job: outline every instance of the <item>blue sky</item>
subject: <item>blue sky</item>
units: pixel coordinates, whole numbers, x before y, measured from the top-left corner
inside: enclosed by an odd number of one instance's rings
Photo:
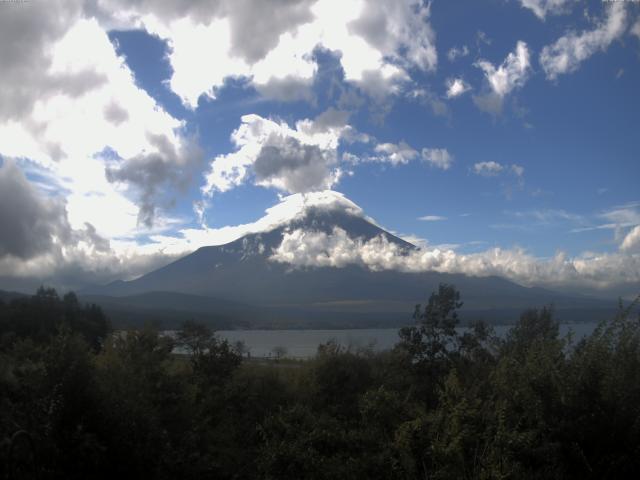
[[[606,223],[597,216],[623,204],[639,201],[636,175],[640,173],[640,142],[636,139],[640,126],[640,73],[638,41],[632,37],[614,42],[603,52],[598,52],[580,65],[579,70],[549,82],[534,58],[527,84],[506,100],[502,114],[485,113],[473,103],[472,93],[446,103],[446,79],[462,76],[477,92],[483,88],[483,72],[472,64],[482,57],[498,65],[513,49],[518,39],[526,42],[533,55],[570,30],[590,30],[593,26],[584,13],[602,17],[604,10],[602,3],[575,5],[567,15],[549,15],[543,22],[517,2],[433,2],[430,17],[441,59],[435,72],[415,72],[416,84],[425,87],[444,102],[447,112],[438,116],[413,98],[390,98],[389,112],[381,119],[374,119],[365,105],[355,113],[351,125],[383,141],[395,143],[403,141],[417,149],[431,145],[446,148],[455,158],[453,167],[444,172],[434,171],[419,163],[396,167],[368,165],[358,167],[355,174],[335,186],[382,224],[396,231],[421,236],[436,244],[454,243],[471,250],[490,245],[507,247],[515,243],[545,257],[560,249],[576,254],[586,249],[614,250],[617,246],[609,231],[599,229],[580,231],[574,230]],[[172,114],[188,120],[189,127],[200,133],[201,144],[210,158],[233,150],[229,138],[242,115],[253,113],[294,123],[298,120],[313,117],[336,105],[336,98],[329,98],[327,81],[318,80],[313,88],[318,103],[269,101],[261,98],[251,87],[232,80],[216,91],[216,100],[201,99],[195,112],[185,108],[166,84],[173,71],[166,56],[168,43],[141,30],[110,32],[110,37],[136,76],[136,82]],[[251,222],[263,214],[265,207],[277,202],[277,191],[249,185],[240,190],[217,195],[206,215],[212,227]],[[523,180],[506,176],[487,178],[472,173],[474,163],[491,161],[524,166]],[[320,75],[341,79],[340,63],[327,52],[319,65]],[[196,187],[178,208],[182,215],[189,215],[190,201],[197,200],[199,192]],[[451,61],[445,56],[449,50],[466,46],[469,54]],[[443,217],[447,220],[428,222],[416,220],[427,215]]]
[[[10,74],[0,81],[0,98],[13,99],[0,116],[0,154],[7,183],[22,175],[34,206],[54,205],[63,217],[45,227],[52,241],[34,250],[38,255],[0,246],[0,277],[67,276],[78,283],[130,276],[205,244],[222,242],[221,227],[252,224],[287,196],[329,189],[342,193],[385,228],[427,246],[461,255],[482,254],[497,248],[544,262],[560,254],[578,260],[596,253],[632,266],[625,282],[635,284],[640,246],[640,140],[640,8],[636,2],[591,2],[534,0],[345,2],[340,10],[330,0],[289,2],[221,2],[225,5],[187,7],[179,2],[118,1],[78,2],[44,11],[37,2],[1,8],[13,42],[0,51]],[[51,257],[51,245],[63,245],[63,236],[85,246],[69,258],[68,249]],[[580,285],[606,289],[612,283],[598,278]],[[45,65],[35,79],[24,80],[29,66]],[[102,250],[90,239],[94,237],[108,242]],[[569,259],[581,275],[590,270]]]

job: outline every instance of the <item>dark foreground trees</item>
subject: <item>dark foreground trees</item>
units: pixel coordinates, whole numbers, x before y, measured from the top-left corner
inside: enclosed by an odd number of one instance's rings
[[[347,348],[330,342],[320,348],[316,357],[308,362],[242,362],[240,352],[205,327],[187,321],[174,338],[150,329],[109,334],[106,320],[98,308],[79,305],[73,294],[60,299],[54,291],[43,289],[31,299],[0,306],[0,478],[194,478],[264,479],[635,478],[640,468],[640,320],[624,311],[581,341],[561,336],[551,308],[527,311],[506,337],[499,339],[482,323],[463,330],[457,327],[461,298],[453,286],[443,285],[415,313],[416,324],[401,330],[397,348],[383,353]]]

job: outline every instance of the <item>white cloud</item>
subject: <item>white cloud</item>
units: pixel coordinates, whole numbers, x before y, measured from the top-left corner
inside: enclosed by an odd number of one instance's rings
[[[432,271],[480,276],[500,275],[527,286],[541,285],[547,287],[587,287],[597,289],[606,289],[640,282],[640,255],[586,253],[572,258],[560,252],[550,259],[537,258],[520,249],[504,249],[496,248],[473,254],[460,254],[451,249],[425,248],[409,251],[381,236],[367,241],[359,238],[351,238],[343,229],[335,228],[331,234],[315,231],[294,230],[286,233],[280,246],[274,250],[270,259],[275,262],[286,263],[296,267],[331,267],[340,268],[350,265],[359,265],[375,271],[392,270],[407,272]]]
[[[447,92],[447,98],[454,98],[459,96],[465,93],[472,88],[461,78],[450,78],[446,80]]]
[[[630,31],[631,33],[640,39],[640,18],[638,18],[632,27]]]
[[[350,31],[360,34],[367,42],[386,56],[392,56],[402,63],[406,63],[426,71],[435,69],[437,62],[437,54],[434,43],[435,35],[428,22],[430,14],[430,5],[425,6],[421,1],[407,1],[389,2],[385,0],[371,0],[364,4],[360,17],[348,25]],[[400,50],[405,50],[401,56]]]
[[[500,164],[494,161],[490,161],[486,162],[479,162],[474,164],[473,170],[476,174],[484,176],[493,176],[497,175],[503,171],[504,167]]]
[[[524,167],[518,164],[504,165],[494,161],[490,161],[486,162],[478,162],[473,165],[473,172],[478,175],[489,177],[496,176],[503,173],[510,173],[522,180],[524,173]]]
[[[616,237],[619,237],[624,229],[632,228],[640,224],[640,202],[631,202],[626,204],[614,206],[607,209],[596,214],[592,220],[585,220],[586,225],[572,230],[573,233],[578,233],[596,230],[614,230],[616,233]]]
[[[405,234],[397,232],[391,231],[388,233],[390,233],[405,241],[421,248],[425,248],[428,247],[429,243],[426,239],[417,235],[413,234]]]
[[[399,144],[387,143],[377,144],[374,149],[377,155],[369,159],[369,160],[387,163],[394,165],[406,164],[418,157],[419,152],[402,140]]]
[[[188,229],[180,229],[178,235],[155,235],[151,237],[152,242],[143,247],[153,252],[160,251],[171,254],[186,254],[203,246],[222,245],[238,239],[247,234],[253,233],[266,232],[295,220],[303,218],[310,209],[337,210],[344,211],[352,215],[362,217],[374,223],[372,219],[366,217],[362,209],[339,192],[328,190],[315,192],[293,194],[281,198],[279,203],[267,209],[264,216],[254,222],[238,225],[216,228]]]
[[[522,177],[524,174],[524,167],[520,165],[514,164],[513,163],[510,167],[511,171],[518,177]]]
[[[158,209],[173,200],[156,187],[167,179],[181,183],[187,182],[191,172],[185,166],[198,158],[184,155],[165,156],[168,151],[193,152],[197,149],[191,140],[182,135],[183,123],[167,113],[143,90],[137,86],[132,73],[116,52],[106,33],[95,19],[85,18],[79,2],[52,3],[44,10],[36,12],[31,4],[5,10],[0,18],[2,33],[15,36],[10,42],[0,42],[0,55],[3,60],[3,80],[0,85],[3,108],[0,114],[0,155],[11,158],[29,159],[32,163],[27,168],[38,170],[59,190],[67,192],[67,207],[72,228],[82,228],[86,222],[92,222],[101,234],[111,236],[132,235],[154,222],[163,223],[162,218],[155,218]],[[130,176],[118,184],[110,183],[104,174],[107,165],[119,170],[120,162],[130,167],[138,166],[136,179]],[[153,173],[145,170],[140,161],[151,156],[156,158],[155,166],[162,164],[165,179],[158,178],[159,169]],[[6,104],[2,98],[6,94],[13,100]],[[95,211],[102,212],[96,219]],[[16,44],[21,47],[13,53]]]
[[[578,214],[572,213],[562,209],[537,209],[528,211],[514,212],[515,217],[526,219],[528,223],[535,223],[535,225],[548,225],[560,222],[581,223],[585,221],[583,216]]]
[[[351,131],[343,122],[333,123],[323,117],[315,120],[303,120],[296,123],[295,128],[291,128],[285,122],[281,123],[252,114],[243,116],[241,125],[232,133],[232,140],[238,149],[234,152],[217,156],[212,163],[202,191],[210,197],[215,191],[224,192],[242,184],[253,174],[255,183],[259,185],[275,187],[283,191],[294,193],[328,189],[339,180],[338,162],[336,150],[342,134]]]
[[[384,163],[389,163],[395,166],[400,165],[405,165],[419,158],[433,167],[445,170],[449,169],[453,161],[453,157],[445,148],[424,148],[419,152],[402,140],[399,144],[389,143],[383,143],[377,144],[374,148],[374,154],[361,157],[356,157],[357,161],[364,161]]]
[[[568,4],[573,0],[520,0],[522,7],[529,9],[540,19],[544,20],[547,14],[556,15],[568,12]]]
[[[317,46],[339,53],[347,81],[355,82],[373,96],[393,94],[408,78],[407,71],[412,68],[428,71],[436,69],[437,59],[434,33],[429,24],[430,9],[418,0],[387,2],[383,0],[344,0],[337,9],[334,0],[288,1],[273,0],[255,3],[249,0],[224,0],[191,8],[176,2],[144,2],[129,3],[118,0],[102,2],[111,11],[119,11],[116,21],[130,25],[137,25],[167,41],[170,47],[169,59],[174,71],[170,84],[172,90],[182,98],[184,103],[195,108],[201,94],[215,99],[217,89],[223,85],[226,78],[247,77],[261,94],[285,100],[311,98],[309,88],[318,69],[312,55]]]
[[[463,45],[462,47],[451,47],[447,53],[447,58],[452,62],[456,60],[457,58],[461,58],[465,57],[469,54],[469,50],[467,46]]]
[[[640,225],[636,225],[633,229],[626,234],[620,246],[620,251],[640,251]]]
[[[606,50],[613,41],[621,37],[625,31],[627,20],[626,9],[623,2],[614,2],[607,9],[606,18],[602,19],[595,29],[579,33],[571,32],[560,38],[554,43],[543,48],[540,54],[539,61],[548,79],[555,80],[559,75],[573,72],[577,70],[581,63],[597,52]]]
[[[292,127],[283,122],[264,118],[254,114],[243,116],[241,125],[233,132],[231,138],[236,148],[233,152],[219,155],[213,159],[202,190],[206,197],[211,197],[216,192],[225,192],[251,180],[256,185],[275,188],[288,193],[310,192],[327,189],[337,184],[343,175],[354,175],[349,167],[365,162],[387,163],[394,166],[405,165],[420,158],[433,167],[447,170],[453,162],[453,157],[445,148],[425,148],[420,152],[402,140],[398,143],[376,143],[373,137],[359,132],[346,123],[349,115],[345,112],[329,109],[312,120],[308,119],[300,120]],[[339,145],[347,146],[357,142],[367,145],[365,152],[357,155],[345,150],[339,156],[337,150]]]
[[[527,80],[529,71],[531,67],[530,62],[530,54],[526,43],[522,41],[518,41],[514,52],[509,53],[500,66],[496,67],[487,60],[480,60],[473,64],[483,71],[491,89],[494,93],[500,97],[504,97],[516,88],[522,87]]]
[[[423,160],[432,166],[444,170],[448,170],[451,166],[453,162],[453,157],[446,149],[442,148],[423,148],[421,152],[421,156]]]
[[[632,202],[627,204],[614,206],[605,211],[601,212],[598,216],[608,222],[608,223],[603,226],[610,228],[625,228],[634,226],[640,224],[640,202]]]
[[[422,216],[418,218],[418,220],[430,222],[438,221],[442,221],[447,219],[447,217],[436,215],[425,215],[427,216]]]
[[[504,98],[514,90],[523,86],[527,81],[531,67],[529,50],[526,43],[522,41],[518,41],[514,52],[509,53],[501,65],[497,67],[486,60],[479,60],[473,64],[482,70],[487,81],[488,89],[487,93],[477,95],[473,97],[474,102],[478,108],[489,113],[497,115],[502,112]]]

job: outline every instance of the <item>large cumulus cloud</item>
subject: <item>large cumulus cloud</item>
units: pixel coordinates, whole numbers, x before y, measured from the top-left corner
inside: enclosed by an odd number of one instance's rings
[[[341,136],[350,129],[345,125],[325,116],[320,116],[317,122],[306,120],[300,121],[292,128],[286,123],[264,118],[256,114],[243,116],[241,125],[232,133],[232,140],[238,149],[232,153],[220,155],[213,160],[203,190],[205,194],[211,196],[215,191],[224,192],[247,181],[252,176],[256,184],[273,187],[289,193],[298,193],[329,188],[339,179],[340,171],[337,167],[337,149]]]
[[[168,113],[138,85],[124,58],[118,56],[102,24],[95,17],[95,3],[72,0],[68,2],[11,2],[3,5],[0,17],[0,61],[3,67],[0,85],[0,155],[11,158],[26,158],[54,183],[53,187],[66,192],[70,223],[75,228],[82,228],[85,222],[93,220],[95,211],[100,211],[115,219],[116,230],[108,221],[96,221],[95,226],[102,235],[118,235],[123,228],[128,235],[155,222],[158,209],[155,200],[158,166],[162,165],[165,179],[181,177],[179,181],[188,181],[191,172],[184,168],[184,155],[171,153],[197,150],[184,132],[184,123]],[[138,175],[119,175],[120,185],[111,184],[106,176],[105,150],[125,163],[118,170],[138,169]],[[140,208],[139,216],[135,211],[137,203]],[[162,146],[156,138],[164,138]],[[141,162],[143,157],[155,159]]]
[[[570,257],[560,252],[548,259],[538,258],[519,248],[510,249],[494,248],[480,253],[462,254],[452,249],[438,248],[428,246],[408,252],[403,246],[392,242],[382,236],[369,240],[354,238],[341,228],[335,228],[331,234],[319,231],[293,230],[286,233],[281,244],[272,253],[270,259],[275,262],[286,263],[296,268],[313,267],[332,267],[339,268],[355,264],[375,271],[384,270],[396,270],[406,272],[435,271],[480,276],[498,275],[527,286],[540,286],[562,288],[585,288],[604,291],[619,288],[637,287],[640,283],[640,255],[616,253],[587,253],[574,257]]]
[[[360,132],[347,123],[351,113],[330,108],[313,119],[302,119],[292,126],[280,120],[263,117],[257,114],[243,115],[241,124],[230,136],[235,147],[234,151],[216,156],[212,161],[209,171],[205,175],[205,184],[202,189],[206,200],[217,192],[225,192],[251,181],[256,185],[275,188],[285,193],[304,193],[329,189],[336,185],[345,174],[353,174],[353,168],[364,163],[382,163],[396,167],[418,160],[436,169],[449,170],[455,157],[445,148],[423,148],[421,152],[403,141],[398,143],[380,142],[373,136]],[[358,155],[348,151],[357,144]]]
[[[378,97],[397,92],[399,87],[410,79],[409,70],[414,69],[426,71],[435,70],[437,63],[434,32],[430,25],[430,8],[419,0],[402,0],[391,2],[380,0],[342,0],[338,9],[334,0],[221,0],[209,2],[97,0],[95,11],[103,23],[126,28],[141,27],[167,41],[170,47],[169,60],[174,71],[168,85],[189,107],[196,108],[202,95],[215,99],[217,89],[224,85],[225,79],[244,77],[263,95],[286,100],[311,99],[309,88],[317,71],[313,53],[318,47],[338,53],[347,80],[360,86],[362,90]],[[203,43],[207,45],[206,54],[196,55]]]
[[[271,135],[261,149],[254,163],[254,170],[258,184],[272,186],[288,192],[306,192],[330,187],[334,180],[330,168],[336,161],[335,152],[323,150],[317,145],[303,144],[296,138]]]
[[[50,46],[60,39],[81,14],[82,1],[71,0],[57,5],[52,8],[39,8],[37,14],[27,5],[14,4],[4,5],[0,17],[0,62],[3,71],[0,86],[0,120],[21,118],[32,110],[37,101],[58,94],[64,94],[76,97],[107,79],[90,68],[67,72],[51,72],[50,76],[37,73],[49,71],[52,65]]]
[[[50,250],[53,246],[54,240],[59,242],[68,240],[71,230],[66,218],[66,214],[63,203],[57,199],[46,200],[38,196],[19,169],[13,162],[7,161],[0,168],[0,237],[0,257],[11,256],[23,259],[28,259]]]
[[[58,197],[47,197],[30,182],[14,162],[6,159],[0,167],[0,263],[0,288],[10,289],[19,288],[31,289],[43,282],[66,288],[75,288],[94,283],[105,283],[116,279],[137,276],[168,262],[176,256],[156,250],[149,251],[117,242],[112,242],[100,235],[92,224],[86,223],[80,228],[72,228],[68,219],[65,199]]]

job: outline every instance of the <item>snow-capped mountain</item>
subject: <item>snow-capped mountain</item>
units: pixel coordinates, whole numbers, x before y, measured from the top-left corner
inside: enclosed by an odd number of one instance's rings
[[[351,261],[352,255],[343,244],[337,253],[348,260],[330,259],[327,251],[336,237],[354,239],[355,245],[367,246],[371,255],[381,254],[375,248],[389,250],[399,257],[406,256],[408,260],[417,247],[377,226],[357,205],[336,192],[322,192],[318,194],[296,196],[269,222],[264,230],[247,234],[227,244],[202,247],[178,260],[132,281],[119,281],[83,292],[85,296],[90,294],[114,297],[124,297],[161,292],[180,294],[180,302],[190,303],[185,295],[211,298],[251,307],[252,315],[261,309],[272,317],[294,319],[298,324],[308,319],[334,321],[341,318],[350,323],[372,321],[376,323],[409,321],[415,303],[424,302],[440,283],[454,284],[462,293],[466,311],[490,320],[505,313],[553,303],[561,311],[572,311],[571,320],[578,320],[576,312],[592,311],[608,306],[599,301],[578,297],[571,297],[538,288],[527,288],[497,276],[482,277],[431,271],[414,271],[370,268],[361,262]],[[297,242],[283,254],[283,242],[295,233]],[[239,307],[230,316],[241,317],[248,314]],[[206,309],[216,310],[216,304],[207,303]],[[176,310],[189,305],[175,305]]]

